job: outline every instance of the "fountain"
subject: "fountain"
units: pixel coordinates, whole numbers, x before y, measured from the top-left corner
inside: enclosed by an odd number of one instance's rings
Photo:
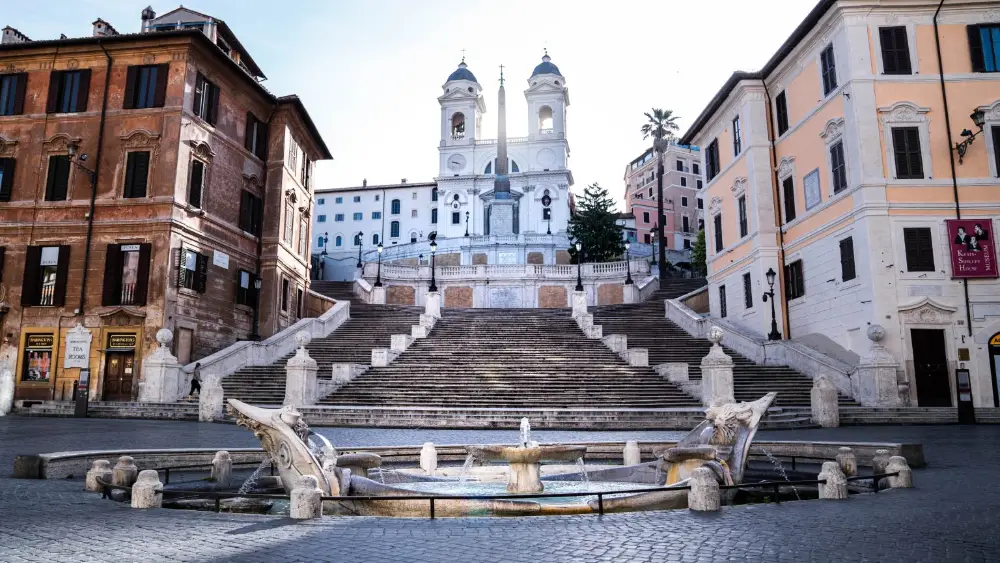
[[[526,417],[521,419],[520,430],[521,439],[519,446],[471,446],[467,448],[470,456],[481,461],[506,461],[510,467],[507,491],[513,493],[539,493],[545,490],[540,478],[540,465],[542,461],[574,461],[585,456],[586,446],[540,445],[530,440],[530,423]]]

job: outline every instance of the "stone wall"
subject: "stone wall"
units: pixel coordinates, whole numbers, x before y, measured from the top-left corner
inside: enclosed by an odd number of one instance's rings
[[[601,306],[606,305],[611,305],[622,304],[624,300],[623,294],[624,294],[623,285],[619,283],[613,283],[609,284],[602,284],[598,286],[597,297],[597,305]]]
[[[449,308],[473,308],[473,288],[468,286],[459,286],[457,287],[449,287],[444,290],[444,307]]]
[[[484,265],[488,264],[488,255],[485,253],[477,253],[473,255],[473,265]]]
[[[437,256],[435,260],[436,266],[440,267],[445,266],[461,266],[461,253],[450,253],[448,254],[441,254]]]
[[[571,258],[569,252],[566,250],[560,250],[556,252],[556,264],[563,265],[571,264]]]
[[[705,290],[690,296],[690,297],[682,301],[683,304],[695,312],[703,314],[709,312],[709,292]]]
[[[541,252],[529,252],[527,256],[527,264],[531,264],[544,265],[544,254]]]
[[[538,302],[539,308],[564,308],[569,307],[566,287],[562,286],[541,286],[538,291]]]
[[[405,285],[391,285],[387,287],[386,294],[386,300],[387,304],[402,305],[415,305],[415,291],[414,287]]]
[[[331,308],[332,308],[336,301],[316,293],[311,290],[307,294],[304,315],[305,318],[315,318],[320,316]]]

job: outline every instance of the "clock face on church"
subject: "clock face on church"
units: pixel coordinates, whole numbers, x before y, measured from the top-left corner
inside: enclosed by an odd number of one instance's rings
[[[460,154],[456,154],[451,156],[448,161],[448,167],[453,171],[457,172],[463,170],[466,164],[466,160],[464,156]]]

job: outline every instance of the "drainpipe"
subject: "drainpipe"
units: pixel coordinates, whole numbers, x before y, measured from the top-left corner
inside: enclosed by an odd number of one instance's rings
[[[783,230],[783,207],[781,187],[777,172],[776,151],[776,140],[773,129],[772,100],[764,76],[761,80],[765,91],[768,139],[770,145],[769,152],[771,173],[774,190],[775,215],[777,222],[779,242],[778,250],[779,266],[777,273],[779,286],[777,292],[781,297],[782,322],[784,339],[791,340],[790,327],[784,281],[785,256]]]
[[[106,115],[112,63],[112,58],[102,43],[98,40],[98,45],[104,53],[107,62],[106,67],[106,72],[99,127],[93,177],[91,184],[91,189],[87,231],[82,279],[78,315],[84,315],[85,300],[94,223],[95,205],[101,163],[103,140],[106,122]]]
[[[945,0],[940,0],[933,19],[933,23],[935,34],[936,53],[939,70],[940,85],[942,96],[947,137],[950,169],[953,186],[953,191],[956,219],[961,219],[961,214],[954,152],[952,148],[956,145],[953,140],[951,128],[949,108],[943,68],[943,63],[938,23],[938,18]],[[966,312],[967,331],[970,337],[973,333],[971,311],[971,306],[969,298],[968,279],[963,278],[964,297]]]

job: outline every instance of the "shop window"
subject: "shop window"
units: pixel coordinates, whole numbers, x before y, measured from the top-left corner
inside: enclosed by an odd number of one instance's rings
[[[24,359],[21,378],[21,382],[48,382],[52,379],[54,334],[26,334],[25,341]]]

